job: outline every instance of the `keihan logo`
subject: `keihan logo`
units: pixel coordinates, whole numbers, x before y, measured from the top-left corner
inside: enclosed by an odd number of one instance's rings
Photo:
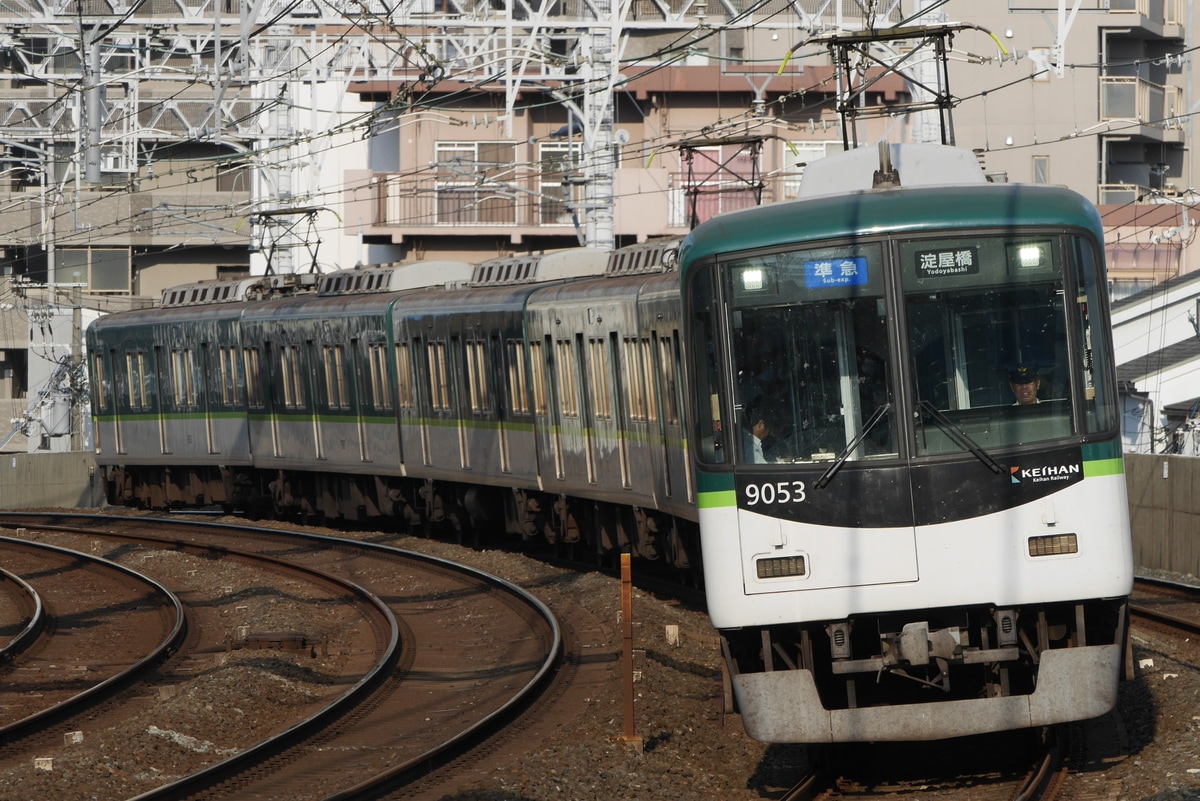
[[[1081,476],[1082,469],[1080,464],[1065,464],[1022,469],[1019,465],[1010,467],[1010,479],[1013,484],[1021,484],[1027,480],[1035,483],[1067,481]]]

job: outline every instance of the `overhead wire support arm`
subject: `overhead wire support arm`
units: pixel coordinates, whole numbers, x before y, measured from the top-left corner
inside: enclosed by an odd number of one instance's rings
[[[988,35],[1005,54],[1005,49],[996,36],[986,29],[972,23],[948,23],[887,28],[872,28],[860,31],[841,31],[810,36],[790,49],[780,71],[795,52],[806,45],[825,45],[830,52],[838,71],[839,85],[837,110],[842,120],[843,146],[847,149],[860,146],[856,124],[859,118],[937,110],[941,144],[954,145],[954,136],[951,112],[957,102],[949,90],[948,59],[955,34],[964,30],[978,30]],[[928,95],[928,99],[915,99],[910,102],[876,109],[863,103],[869,89],[890,74],[900,75],[910,86]],[[929,82],[901,72],[901,68],[913,61],[916,56],[931,47],[937,64],[937,86],[930,86]],[[873,54],[871,48],[882,43],[901,41],[916,41],[904,56],[889,62]],[[868,65],[879,67],[878,73],[867,75]],[[857,85],[854,80],[855,72],[860,76]]]

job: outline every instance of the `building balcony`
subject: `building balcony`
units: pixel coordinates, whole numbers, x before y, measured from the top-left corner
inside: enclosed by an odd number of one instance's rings
[[[510,234],[515,240],[523,235],[550,234],[574,235],[577,227],[585,225],[584,212],[571,212],[584,204],[583,186],[577,183],[565,188],[561,182],[536,182],[481,184],[440,182],[434,178],[413,178],[407,174],[376,174],[369,180],[374,230],[403,235],[443,235],[450,229],[469,235]],[[727,181],[689,184],[685,173],[623,167],[614,174],[617,235],[679,235],[715,215],[758,204],[757,193],[743,182]],[[793,197],[796,175],[789,174],[768,182],[762,193],[763,204],[786,195],[789,186]]]
[[[1139,18],[1137,24],[1157,36],[1165,38],[1182,38],[1184,34],[1183,27],[1186,18],[1184,0],[1108,0],[1107,7],[1111,14],[1135,15]]]
[[[1129,133],[1169,141],[1182,141],[1182,115],[1186,114],[1182,91],[1179,87],[1158,85],[1135,77],[1104,76],[1100,80],[1100,120],[1110,122],[1128,122],[1138,129]]]

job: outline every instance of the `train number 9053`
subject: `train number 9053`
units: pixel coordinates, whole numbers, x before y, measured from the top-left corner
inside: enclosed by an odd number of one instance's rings
[[[797,503],[806,501],[805,484],[802,480],[768,482],[757,484],[753,483],[746,485],[745,490],[747,506],[768,505],[786,503]]]

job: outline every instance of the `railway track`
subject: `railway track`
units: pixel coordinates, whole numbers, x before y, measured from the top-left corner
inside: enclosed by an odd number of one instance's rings
[[[1067,771],[1064,755],[1069,752],[1070,727],[1054,727],[1035,731],[1011,732],[930,743],[896,743],[825,747],[814,762],[813,769],[781,798],[785,801],[841,801],[879,795],[900,801],[907,799],[959,801],[1047,801],[1056,797]]]
[[[1200,634],[1200,588],[1163,579],[1139,578],[1135,581],[1134,591],[1130,601],[1130,614],[1134,622],[1170,634],[1193,636]]]
[[[376,545],[295,532],[132,518],[45,515],[0,518],[0,523],[25,525],[29,536],[84,545],[101,541],[103,550],[135,549],[158,564],[173,562],[162,555],[188,553],[209,562],[207,572],[219,572],[232,559],[270,561],[256,579],[220,587],[229,603],[202,602],[235,619],[236,637],[228,637],[229,621],[197,635],[197,655],[214,651],[218,657],[194,672],[215,678],[236,654],[243,663],[253,646],[273,637],[274,650],[257,658],[272,663],[259,680],[245,680],[246,706],[255,687],[280,680],[281,659],[295,675],[323,670],[306,665],[322,651],[321,665],[337,661],[358,667],[324,679],[330,686],[355,685],[318,705],[288,706],[269,735],[231,748],[221,738],[223,721],[210,721],[211,737],[181,732],[175,743],[208,742],[219,756],[142,767],[168,780],[110,797],[167,798],[300,798],[355,797],[402,784],[461,754],[516,715],[551,677],[562,639],[551,614],[539,603],[507,582],[439,560]],[[358,623],[376,631],[369,646],[360,638],[344,641],[303,628],[309,615],[336,602],[334,592],[315,602],[311,592],[299,589],[295,569],[316,580],[343,582],[342,595],[354,584],[367,596],[383,599],[393,635],[379,639],[380,622]],[[265,607],[299,601],[296,631],[256,632],[246,620]],[[167,573],[198,582],[202,569],[183,566]],[[305,656],[279,652],[301,642]],[[372,666],[364,670],[363,652],[372,652]],[[194,684],[177,677],[180,694]]]
[[[42,743],[38,736],[51,725],[59,725],[150,674],[182,644],[187,630],[183,606],[176,596],[160,584],[121,565],[89,554],[5,537],[0,540],[8,581],[4,582],[19,618],[13,636],[5,643],[0,661],[0,679],[5,687],[0,736],[8,754],[26,740]]]

